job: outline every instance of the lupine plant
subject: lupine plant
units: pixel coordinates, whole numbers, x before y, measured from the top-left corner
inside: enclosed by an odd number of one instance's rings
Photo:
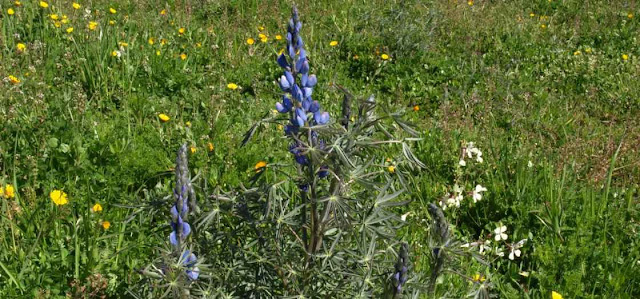
[[[222,270],[212,273],[212,286],[207,292],[221,296],[233,295],[243,297],[276,296],[341,297],[398,296],[412,280],[408,265],[410,257],[405,244],[397,254],[393,248],[397,246],[396,231],[402,224],[397,209],[409,201],[403,198],[412,172],[425,166],[412,154],[409,143],[417,139],[417,132],[401,118],[403,111],[379,115],[374,96],[358,100],[345,89],[335,84],[344,94],[341,117],[332,122],[328,112],[322,110],[320,103],[311,98],[319,80],[310,72],[311,68],[301,31],[302,27],[297,10],[294,6],[287,32],[287,49],[275,59],[284,72],[277,82],[283,95],[275,105],[278,115],[261,120],[248,131],[243,142],[247,143],[264,124],[277,123],[283,125],[292,163],[258,163],[250,186],[230,191],[217,190],[211,197],[213,201],[200,223],[208,232],[200,242],[209,245],[212,267]],[[396,147],[401,153],[393,159],[395,165],[391,168],[384,164],[387,159],[382,152]],[[399,256],[401,263],[396,265]]]
[[[189,171],[186,143],[179,148],[177,154],[175,172],[176,185],[173,191],[173,203],[170,209],[170,223],[171,231],[168,237],[170,249],[163,250],[160,262],[140,271],[142,273],[154,280],[155,291],[151,292],[175,298],[188,298],[191,294],[192,284],[199,278],[200,272],[197,258],[188,245],[188,238],[192,233],[192,226],[187,222],[191,212],[198,209]]]

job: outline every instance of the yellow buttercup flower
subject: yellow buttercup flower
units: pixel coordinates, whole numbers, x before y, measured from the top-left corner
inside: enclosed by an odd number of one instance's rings
[[[44,1],[40,1],[39,4],[39,6],[43,8],[46,8],[50,5],[48,3]]]
[[[263,26],[258,26],[258,30],[261,31],[262,31],[266,28]]]
[[[629,18],[627,19],[633,19],[634,15],[633,13],[628,13],[627,17]]]
[[[282,36],[280,35],[276,35],[275,38],[277,40],[281,40],[282,38]]]
[[[14,1],[14,3],[16,6],[20,6],[23,4],[19,1]]]
[[[191,128],[192,124],[190,121],[186,121],[188,122],[185,122],[185,125],[189,128]]]
[[[482,275],[478,274],[474,274],[476,275],[473,275],[472,280],[475,282],[483,282],[487,279]]]
[[[236,90],[238,87],[238,85],[234,83],[229,83],[228,85],[227,83],[227,88],[232,90]]]
[[[98,24],[97,22],[91,21],[90,21],[88,25],[88,29],[93,30],[95,30],[97,28]]]
[[[183,54],[180,54],[180,59],[182,60],[186,60],[187,59],[187,55],[185,53],[181,53]]]
[[[74,29],[73,27],[70,27],[66,29],[67,34],[68,33],[72,33]]]
[[[264,170],[266,168],[267,164],[265,161],[260,161],[254,166],[254,170],[257,172],[260,172]]]
[[[110,228],[111,224],[109,221],[103,221],[101,224],[104,230],[106,230]]]
[[[110,13],[112,14],[116,14],[117,13],[116,9],[112,8],[109,8]]]
[[[167,12],[166,9],[164,9],[160,11],[160,15],[166,15]]]
[[[67,194],[63,191],[55,189],[56,190],[51,191],[49,195],[54,204],[58,205],[58,206],[67,204],[68,202],[68,198]]]
[[[111,56],[114,57],[119,57],[121,54],[119,51],[115,50],[111,52]]]
[[[577,50],[572,54],[575,56],[581,55],[581,51]]]
[[[160,50],[157,50],[156,53],[157,56],[160,56],[161,53]]]
[[[552,291],[552,299],[563,299],[563,296],[560,294],[554,291]]]
[[[388,60],[390,58],[389,55],[385,54],[382,54],[380,57],[384,60]]]
[[[8,78],[9,82],[13,84],[17,84],[21,82],[18,78],[12,75],[9,75]]]
[[[207,145],[207,147],[209,151],[210,152],[214,150],[214,146],[210,141]]]
[[[546,27],[546,24],[541,24],[540,27],[542,29],[546,29],[547,25]]]
[[[333,47],[338,45],[338,41],[334,41],[336,40],[332,41],[328,44]]]
[[[12,184],[7,184],[4,188],[0,187],[0,196],[3,196],[7,198],[14,198],[15,196],[15,189]]]
[[[161,47],[162,46],[164,46],[168,41],[167,40],[163,38],[163,39],[160,40]]]
[[[72,3],[72,6],[75,10],[76,8],[76,10],[81,8],[81,5],[77,3],[73,2],[75,3]]]
[[[193,146],[191,146],[190,149],[191,153],[194,154],[197,152],[197,148]]]
[[[252,38],[248,38],[246,41],[247,44],[249,45],[253,45],[255,42],[256,41]]]
[[[393,173],[395,173],[395,166],[392,165],[387,167],[388,172]]]
[[[529,15],[530,17],[534,17],[535,15],[535,13],[531,12]]]
[[[59,18],[60,17],[56,14],[51,14],[50,17],[52,20],[58,20]]]
[[[14,15],[15,11],[11,8],[10,7],[7,11],[7,14],[10,15]]]
[[[148,40],[149,45],[153,45],[155,43],[155,39],[152,37],[151,36]]]
[[[167,115],[162,113],[158,115],[159,119],[163,122],[166,122],[170,120],[170,117]]]
[[[260,33],[262,34],[259,34],[259,38],[261,42],[266,43],[268,41],[268,37],[264,34]]]
[[[186,29],[182,27],[178,29],[178,33],[180,34],[184,34],[186,31]]]
[[[128,47],[128,43],[127,42],[123,42],[122,41],[118,42],[118,45],[121,47]]]
[[[623,54],[622,57],[622,59],[626,61],[626,59],[627,61],[629,57],[628,54]]]
[[[92,211],[97,213],[103,211],[103,210],[102,206],[98,203],[97,203],[92,207]]]
[[[26,49],[26,45],[23,43],[18,43],[16,46],[17,50],[20,52],[24,52]]]
[[[54,25],[56,28],[60,28],[61,26],[61,22],[57,21],[55,23],[54,21]]]
[[[113,20],[109,20],[109,25],[115,25],[116,23],[117,22]]]

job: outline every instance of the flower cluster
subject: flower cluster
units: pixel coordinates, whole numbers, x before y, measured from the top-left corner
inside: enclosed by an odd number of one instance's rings
[[[466,164],[465,157],[471,159],[475,158],[478,163],[482,163],[483,162],[482,153],[475,145],[473,142],[468,142],[464,148],[463,147],[461,158],[459,162],[459,165],[464,167]]]
[[[0,197],[10,198],[14,198],[15,196],[15,189],[12,184],[8,184],[4,187],[0,186]]]
[[[309,75],[309,63],[303,41],[299,34],[302,25],[298,18],[298,11],[294,6],[292,18],[289,21],[287,34],[286,38],[287,42],[287,52],[279,55],[277,59],[278,64],[284,69],[284,73],[279,80],[279,84],[282,91],[286,93],[283,97],[281,102],[276,103],[276,110],[281,113],[290,113],[290,123],[285,130],[288,134],[293,134],[297,133],[299,128],[308,125],[321,125],[326,124],[329,120],[329,113],[323,112],[318,102],[312,100],[313,87],[317,84],[317,79],[315,75]]]
[[[507,243],[503,244],[497,243],[494,245],[491,244],[491,240],[487,239],[464,244],[460,247],[466,248],[473,247],[479,247],[479,253],[483,255],[487,252],[493,252],[496,256],[503,257],[505,256],[505,249],[504,244],[509,251],[508,257],[510,261],[520,257],[522,253],[521,249],[524,245],[528,239],[523,239],[517,242],[513,243]],[[508,239],[507,228],[505,225],[499,224],[493,231],[493,237],[496,242],[505,241]]]
[[[195,204],[195,196],[192,197],[193,192],[189,176],[187,156],[187,147],[185,143],[180,148],[178,152],[176,166],[176,186],[174,193],[175,202],[170,211],[172,219],[171,224],[172,231],[169,237],[170,243],[177,249],[181,250],[184,241],[191,234],[191,226],[186,221],[189,214],[190,206],[193,208]],[[195,265],[197,261],[197,256],[186,249],[183,253],[182,258],[183,264],[186,268],[186,272],[188,277],[193,280],[197,279],[199,274],[199,270]],[[189,198],[193,200],[190,205]]]
[[[399,254],[398,259],[395,265],[395,271],[393,276],[394,290],[394,295],[400,295],[402,290],[402,286],[405,284],[408,279],[408,243],[402,243]]]

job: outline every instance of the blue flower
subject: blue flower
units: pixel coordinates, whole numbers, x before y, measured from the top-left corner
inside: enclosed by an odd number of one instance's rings
[[[192,253],[188,250],[186,250],[182,255],[182,265],[187,268],[186,269],[185,271],[190,280],[196,280],[199,276],[200,271],[198,267],[195,266],[197,262],[197,257]]]

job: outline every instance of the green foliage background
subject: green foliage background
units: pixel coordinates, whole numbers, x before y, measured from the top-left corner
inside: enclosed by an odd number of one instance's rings
[[[487,269],[469,260],[456,265],[456,272],[469,277],[482,270],[492,284],[491,292],[502,298],[548,298],[552,289],[569,298],[632,298],[640,296],[639,202],[640,162],[639,28],[635,1],[476,1],[471,5],[465,1],[320,1],[299,3],[311,65],[320,80],[313,97],[335,116],[340,112],[341,94],[333,85],[338,84],[359,95],[375,94],[383,109],[420,108],[409,114],[424,135],[416,154],[429,167],[416,179],[411,204],[399,213],[411,212],[401,238],[409,242],[415,271],[429,272],[421,257],[426,255],[427,204],[437,202],[452,185],[462,141],[474,141],[485,152],[485,161],[474,175],[489,189],[481,203],[469,205],[450,215],[458,237],[469,242],[491,233],[499,221],[508,226],[511,240],[530,238],[519,261],[500,260]],[[16,186],[16,198],[2,198],[0,225],[0,296],[53,298],[75,293],[80,284],[112,297],[121,297],[142,278],[135,272],[149,263],[169,231],[167,216],[148,212],[171,192],[174,153],[184,141],[197,150],[190,157],[191,168],[210,186],[236,186],[248,180],[257,161],[278,162],[289,158],[280,129],[271,125],[244,148],[238,147],[246,130],[273,107],[280,95],[275,80],[280,73],[274,57],[286,42],[274,38],[285,33],[290,1],[88,1],[75,11],[70,1],[51,1],[45,10],[32,1],[2,1],[0,59],[0,184]],[[470,281],[448,272],[437,289],[438,296],[463,297],[470,288]],[[47,195],[52,189],[62,189],[69,194],[70,204],[56,208]],[[69,18],[57,28],[50,14]],[[258,37],[260,25],[269,40],[264,44]],[[102,213],[90,212],[96,202],[105,207]],[[163,124],[157,114],[166,113],[172,120]],[[100,23],[95,31],[87,29],[89,20]],[[7,76],[15,76],[22,82],[12,85]],[[101,227],[102,220],[113,224],[107,231]],[[227,89],[228,82],[241,86],[238,90]],[[17,50],[18,42],[26,44],[26,51]]]

